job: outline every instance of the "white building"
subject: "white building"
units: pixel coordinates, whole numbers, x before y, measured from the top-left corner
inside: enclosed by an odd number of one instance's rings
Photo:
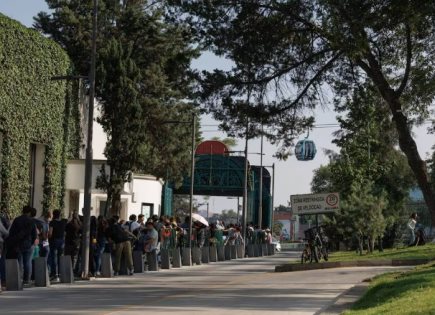
[[[161,201],[163,181],[159,180],[153,176],[144,174],[133,174],[131,183],[126,183],[121,198],[122,208],[119,214],[122,219],[128,219],[129,215],[134,214],[144,214],[146,218],[154,214],[160,215],[161,211]],[[65,209],[65,215],[70,216],[75,210],[81,213],[84,203],[85,146],[86,140],[85,133],[82,137],[84,143],[81,145],[80,159],[68,161],[66,174]],[[100,124],[94,121],[93,144],[93,155],[94,159],[92,177],[92,184],[91,215],[105,215],[107,195],[104,191],[95,188],[97,175],[99,176],[101,167],[106,161],[104,154],[104,150],[107,138]],[[82,119],[81,127],[82,131],[86,130],[86,122],[87,120],[85,108],[82,108]],[[96,106],[95,116],[99,114],[98,106]],[[108,216],[115,213],[107,213]]]

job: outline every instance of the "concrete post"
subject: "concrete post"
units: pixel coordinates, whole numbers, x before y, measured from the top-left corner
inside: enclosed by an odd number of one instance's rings
[[[247,247],[247,253],[248,257],[252,257],[256,256],[254,254],[254,244],[248,244]]]
[[[209,261],[212,262],[217,262],[218,260],[217,250],[216,246],[210,246],[209,249]]]
[[[74,277],[72,265],[71,256],[67,255],[68,256],[61,256],[60,259],[60,279],[61,283],[68,283],[70,284],[74,282]]]
[[[268,252],[268,244],[264,243],[263,245],[262,243],[262,252],[263,256],[267,256],[269,255]]]
[[[237,249],[235,245],[230,245],[230,251],[231,259],[237,259]]]
[[[210,250],[208,246],[204,246],[203,248],[202,246],[201,252],[202,250],[201,257],[201,262],[206,264],[210,262]]]
[[[231,249],[230,245],[226,245],[225,248],[225,260],[231,260]]]
[[[113,270],[111,257],[111,253],[104,253],[102,254],[101,263],[101,276],[105,278],[111,278],[113,275]]]
[[[217,255],[218,261],[225,261],[225,247],[223,246],[217,246],[216,248],[217,252]]]
[[[151,252],[146,254],[147,262],[147,271],[158,271],[158,267],[157,254],[155,250]]]
[[[259,244],[253,244],[254,256],[254,257],[258,257],[260,256],[259,251]]]
[[[9,291],[18,291],[23,290],[23,286],[21,272],[18,261],[17,259],[6,259],[5,261],[6,279],[6,290]]]
[[[120,268],[118,274],[121,275],[128,275],[128,271],[126,261],[126,257],[123,255],[122,254]]]
[[[182,266],[192,266],[192,257],[190,248],[186,247],[184,247],[182,251]]]
[[[143,273],[144,271],[143,251],[133,251],[133,259],[134,273]]]
[[[178,247],[175,248],[171,250],[172,262],[172,267],[175,268],[181,268],[182,264],[180,252],[180,248]]]
[[[198,247],[192,247],[192,262],[197,265],[201,265],[201,249]]]
[[[237,258],[239,259],[243,259],[244,257],[244,245],[236,245],[237,254]]]
[[[34,261],[34,269],[35,275],[34,273],[35,285],[37,287],[48,287],[50,286],[50,282],[47,265],[47,261],[45,257],[37,257]]]
[[[170,254],[168,249],[162,249],[160,250],[161,268],[164,269],[171,269],[170,258]]]

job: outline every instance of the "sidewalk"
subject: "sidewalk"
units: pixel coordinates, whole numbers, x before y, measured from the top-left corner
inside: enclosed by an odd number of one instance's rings
[[[171,314],[205,314],[209,315],[222,314],[265,314],[314,314],[331,306],[341,294],[367,278],[393,269],[396,267],[368,267],[346,268],[285,273],[277,273],[273,272],[275,266],[298,256],[297,253],[284,252],[272,257],[255,258],[203,265],[180,269],[164,270],[158,272],[84,282],[78,282],[72,285],[55,285],[49,288],[33,288],[18,292],[5,292],[0,295],[1,314],[63,315],[90,314],[133,315],[146,313]]]

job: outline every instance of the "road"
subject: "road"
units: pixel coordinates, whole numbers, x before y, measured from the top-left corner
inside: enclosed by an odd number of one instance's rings
[[[297,253],[285,252],[272,257],[255,258],[196,266],[189,268],[175,269],[126,277],[120,277],[108,279],[100,279],[68,285],[59,284],[46,288],[32,288],[19,292],[3,292],[0,296],[0,314],[20,314],[45,315],[54,314],[70,315],[85,314],[106,315],[165,314],[205,314],[209,315],[220,314],[277,314],[314,314],[330,305],[340,294],[367,278],[394,269],[390,267],[350,268],[331,269],[286,273],[273,273],[274,266],[296,257]]]

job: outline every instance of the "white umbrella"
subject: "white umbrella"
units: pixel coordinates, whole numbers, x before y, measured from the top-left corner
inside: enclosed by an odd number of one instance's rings
[[[199,222],[206,226],[209,226],[209,224],[207,220],[202,216],[196,213],[193,213],[192,216],[192,220],[195,222]]]

